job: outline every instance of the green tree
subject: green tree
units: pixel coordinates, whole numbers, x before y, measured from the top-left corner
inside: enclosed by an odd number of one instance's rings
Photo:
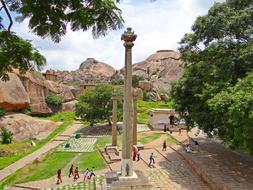
[[[5,12],[9,21],[9,25],[5,29],[3,18],[5,17],[0,16],[0,78],[4,80],[8,80],[8,75],[5,74],[13,69],[11,68],[16,68],[23,72],[35,67],[40,67],[46,64],[46,59],[34,48],[32,46],[29,41],[21,39],[11,30],[13,23],[12,13],[18,15],[16,20],[20,22],[25,19],[29,20],[30,31],[43,38],[50,37],[55,42],[59,42],[62,36],[66,34],[68,24],[73,31],[81,30],[86,31],[91,29],[94,38],[106,35],[108,31],[122,28],[123,24],[123,20],[121,16],[121,10],[116,5],[115,1],[111,0],[86,0],[64,1],[40,0],[36,1],[30,0],[0,0],[0,11]]]
[[[210,102],[216,95],[233,87],[237,84],[238,79],[243,79],[248,73],[253,71],[253,55],[252,51],[253,45],[253,29],[252,25],[253,11],[253,0],[247,0],[243,1],[237,0],[228,0],[223,3],[216,3],[208,12],[207,16],[198,17],[192,28],[192,32],[184,36],[180,43],[181,45],[180,49],[182,59],[186,64],[185,72],[182,78],[172,86],[172,90],[171,94],[176,108],[186,120],[189,127],[193,126],[197,123],[205,132],[210,133],[217,132],[222,139],[229,143],[234,141],[235,136],[229,134],[225,128],[229,128],[233,131],[234,126],[227,123],[221,126],[218,121],[223,120],[222,115],[218,116],[214,108]],[[238,138],[246,139],[245,134],[240,133]],[[236,147],[243,148],[237,143],[231,143]],[[249,150],[251,145],[247,144]],[[233,119],[229,117],[223,119]],[[242,100],[237,99],[238,103]],[[239,123],[239,116],[237,119]],[[244,127],[243,125],[237,127]]]
[[[61,105],[63,102],[63,97],[57,95],[51,92],[49,92],[45,100],[47,104],[53,108],[57,109],[58,111],[58,109]]]
[[[113,79],[111,82],[112,85],[123,85],[124,83],[124,79],[118,78],[120,79]]]
[[[109,124],[111,124],[112,108],[112,100],[111,100],[114,89],[111,85],[105,84],[100,84],[96,86],[96,87],[88,89],[81,95],[77,104],[76,105],[76,116],[80,117],[82,120],[86,120],[92,124],[99,122],[108,121]],[[119,112],[122,114],[122,103],[118,103]]]
[[[134,88],[138,87],[139,81],[144,80],[144,78],[140,76],[134,75],[132,77],[132,85]]]

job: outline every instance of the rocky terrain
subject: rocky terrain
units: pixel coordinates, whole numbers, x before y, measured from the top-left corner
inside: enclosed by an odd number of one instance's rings
[[[58,81],[64,84],[72,85],[75,86],[79,86],[79,84],[84,83],[93,83],[110,82],[111,78],[111,76],[115,73],[115,69],[109,65],[105,63],[95,60],[97,59],[92,58],[88,58],[83,62],[81,63],[79,69],[74,71],[56,71],[55,73],[58,77]]]
[[[151,55],[143,61],[133,64],[133,75],[141,76],[146,82],[147,85],[147,80],[152,86],[151,90],[160,91],[164,91],[168,92],[171,86],[171,82],[175,81],[181,77],[183,72],[183,63],[179,60],[180,56],[180,53],[172,50],[160,50],[155,53]],[[123,79],[124,69],[123,67],[121,70],[116,70],[112,67],[105,63],[100,62],[93,58],[87,58],[80,66],[79,70],[73,71],[51,71],[58,75],[58,81],[62,83],[71,85],[78,86],[82,83],[94,83],[109,82],[113,79]]]
[[[172,82],[177,80],[182,76],[183,72],[183,64],[181,60],[179,59],[180,57],[180,53],[172,50],[160,50],[155,53],[149,56],[146,60],[133,64],[133,75],[142,76],[145,80],[150,82],[155,89],[163,91],[167,91],[170,89],[171,85]],[[119,72],[122,77],[123,77],[124,69],[123,67]]]
[[[45,79],[44,76],[37,72],[26,72],[26,74],[22,75],[15,71],[13,73],[9,73],[10,80],[6,81],[7,82],[0,81],[0,107],[7,111],[20,111],[24,110],[29,109],[33,115],[47,115],[52,113],[54,111],[50,107],[46,102],[46,98],[49,92],[51,92],[63,98],[63,103],[61,109],[65,110],[65,112],[69,108],[73,108],[75,96],[72,92],[73,87],[68,86],[57,82]]]
[[[0,128],[5,128],[13,133],[13,139],[18,141],[22,140],[33,139],[42,139],[49,135],[58,125],[58,124],[52,121],[36,119],[30,116],[24,114],[18,113],[14,113],[6,115],[0,118]]]

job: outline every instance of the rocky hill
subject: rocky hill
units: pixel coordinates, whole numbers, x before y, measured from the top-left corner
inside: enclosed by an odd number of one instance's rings
[[[180,53],[172,50],[160,50],[155,53],[149,56],[146,60],[133,64],[133,75],[141,76],[145,79],[151,83],[156,90],[167,91],[170,89],[171,85],[172,82],[177,80],[182,76],[183,72],[183,64],[181,60],[179,59],[180,57]],[[123,68],[112,77],[116,78],[123,78],[124,68]]]
[[[111,78],[111,76],[115,73],[115,69],[109,65],[105,63],[95,60],[97,59],[92,58],[88,58],[83,62],[82,62],[78,70],[72,71],[58,71],[54,72],[58,75],[58,81],[62,83],[71,85],[76,86],[77,86],[82,83],[93,83],[110,82]]]
[[[182,76],[183,70],[182,63],[179,59],[181,53],[171,50],[160,50],[155,53],[151,55],[143,61],[133,64],[133,75],[141,76],[148,81],[152,83],[154,88],[158,90],[167,91],[171,86],[171,82],[172,82],[178,79]],[[71,71],[52,71],[58,75],[58,81],[61,83],[76,86],[78,86],[83,83],[94,83],[109,82],[113,79],[123,78],[124,68],[118,71],[117,72],[114,68],[107,64],[99,61],[93,58],[87,58],[80,66],[79,70]]]

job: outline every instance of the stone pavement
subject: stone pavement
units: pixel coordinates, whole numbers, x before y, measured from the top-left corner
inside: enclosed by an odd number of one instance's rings
[[[186,159],[186,160],[194,169],[213,189],[218,190],[222,189],[231,190],[253,190],[253,162],[247,160],[244,156],[237,154],[220,144],[209,139],[204,135],[200,135],[197,137],[192,133],[188,134],[193,137],[199,141],[200,145],[200,152],[196,152],[192,154],[186,153],[182,147],[177,145],[171,147],[178,152],[182,156]],[[184,133],[180,136],[176,133],[172,136],[184,143],[188,142],[186,133]]]
[[[134,163],[134,169],[142,171],[144,174],[150,181],[153,186],[153,190],[159,190],[157,189],[164,190],[211,190],[196,173],[192,169],[184,159],[175,151],[172,148],[168,147],[166,151],[162,151],[162,146],[163,140],[167,138],[167,134],[164,134],[158,139],[148,144],[148,146],[145,145],[145,149],[140,151],[141,156],[141,160],[137,162],[136,160]],[[151,168],[148,166],[150,153],[153,152],[156,157],[155,159],[156,163],[155,163],[154,167]],[[120,162],[110,164],[110,168],[115,171],[119,171],[121,164]]]
[[[0,181],[7,177],[18,170],[31,163],[35,160],[39,158],[44,154],[54,148],[61,144],[64,141],[70,138],[73,133],[83,125],[80,123],[74,123],[72,126],[68,127],[68,129],[63,132],[52,140],[37,150],[30,154],[24,157],[12,164],[5,168],[1,170],[0,171]]]

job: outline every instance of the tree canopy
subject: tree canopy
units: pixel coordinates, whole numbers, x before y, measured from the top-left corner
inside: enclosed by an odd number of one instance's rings
[[[36,1],[30,0],[0,0],[0,11],[6,13],[6,17],[0,16],[0,78],[4,79],[8,79],[8,75],[5,74],[13,69],[11,68],[18,68],[22,73],[37,66],[40,67],[46,64],[46,59],[34,48],[32,46],[28,40],[24,40],[16,35],[12,30],[13,20],[11,13],[17,14],[16,20],[21,22],[28,18],[29,21],[29,28],[31,32],[43,38],[50,38],[55,42],[59,42],[62,36],[66,34],[68,25],[74,31],[81,30],[86,31],[91,29],[94,38],[106,35],[108,31],[122,28],[124,22],[121,16],[121,10],[116,5],[115,1],[111,0],[63,0],[59,1],[47,0],[40,0]],[[5,29],[3,22],[7,24],[7,19],[8,17],[9,23]]]
[[[175,102],[175,107],[187,121],[189,128],[197,124],[206,132],[211,134],[216,133],[227,143],[236,148],[241,148],[248,152],[253,153],[253,148],[252,137],[248,138],[252,133],[252,129],[253,125],[249,126],[249,121],[253,107],[250,103],[253,97],[246,97],[249,89],[252,78],[251,74],[247,77],[248,73],[253,71],[253,0],[228,0],[223,3],[217,3],[209,10],[207,15],[197,18],[192,28],[192,32],[184,36],[180,43],[181,45],[180,49],[182,59],[186,64],[185,72],[182,78],[173,85],[171,94]],[[247,113],[239,113],[234,111],[237,109]],[[242,84],[249,87],[239,89]],[[243,119],[241,114],[245,114]],[[243,105],[247,106],[247,109]]]
[[[87,89],[80,97],[78,102],[76,105],[76,115],[81,118],[81,119],[89,122],[92,124],[99,122],[101,122],[108,121],[110,125],[110,123],[112,115],[112,94],[115,93],[122,94],[121,90],[119,89],[114,89],[113,86],[106,84],[100,84],[96,86],[97,87]],[[122,105],[122,101],[118,101],[118,118],[121,119],[123,110]]]

